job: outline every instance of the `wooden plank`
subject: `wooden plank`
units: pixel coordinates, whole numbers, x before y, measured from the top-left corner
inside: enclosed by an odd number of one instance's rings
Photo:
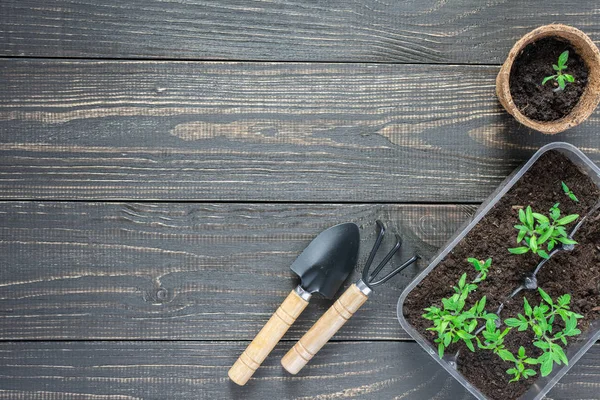
[[[529,157],[540,145],[562,139],[580,146],[596,161],[600,160],[597,136],[600,120],[598,111],[583,125],[564,134],[548,136],[526,130],[500,109],[493,91],[497,67],[403,65],[150,62],[121,62],[2,60],[0,66],[3,89],[0,94],[0,199],[136,199],[221,201],[420,202],[480,202],[520,163]]]
[[[415,342],[345,342],[329,343],[298,376],[291,376],[280,367],[279,362],[290,342],[280,344],[246,386],[240,387],[229,381],[226,374],[229,367],[245,346],[245,342],[2,342],[0,346],[0,399],[37,399],[41,400],[76,399],[128,400],[139,399],[229,399],[233,398],[254,399],[331,399],[348,397],[362,399],[473,399],[468,393],[424,351]],[[596,399],[600,388],[600,345],[595,345],[558,383],[546,398],[558,400]]]
[[[0,336],[1,340],[40,339],[161,339],[251,340],[298,281],[288,267],[316,234],[328,227],[341,222],[353,221],[361,225],[362,243],[359,265],[346,286],[356,279],[374,239],[374,220],[380,218],[393,230],[398,230],[404,238],[403,248],[393,263],[402,262],[416,252],[427,258],[475,211],[473,206],[262,204],[157,204],[58,202],[0,202]],[[417,272],[426,266],[424,260],[377,290],[366,304],[338,334],[336,339],[407,339],[396,318],[396,304],[401,291]],[[331,301],[315,297],[285,337],[290,340],[298,339],[330,305]],[[390,236],[384,247],[389,247],[394,239]]]
[[[419,1],[390,1],[366,0],[358,2],[339,0],[311,1],[169,0],[140,0],[124,2],[117,0],[65,0],[43,1],[3,0],[0,4],[0,55],[35,57],[81,57],[203,59],[287,61],[361,61],[439,63],[501,63],[516,40],[522,35],[538,26],[555,22],[570,24],[584,30],[595,40],[600,40],[600,11],[594,1],[575,1],[483,2],[471,0],[457,0],[449,2]]]

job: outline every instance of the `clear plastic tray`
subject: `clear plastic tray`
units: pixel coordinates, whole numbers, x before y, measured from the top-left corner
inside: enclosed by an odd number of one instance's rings
[[[477,398],[481,400],[488,398],[468,381],[461,375],[452,361],[439,358],[436,350],[403,316],[403,305],[405,300],[410,293],[446,256],[511,188],[536,161],[547,151],[554,150],[561,152],[583,171],[600,187],[600,169],[586,156],[574,146],[563,142],[554,142],[539,149],[524,166],[514,171],[482,204],[471,219],[467,221],[437,254],[427,268],[404,290],[399,299],[397,309],[397,313],[400,324],[415,340],[424,349],[447,371]],[[568,366],[564,365],[560,368],[554,368],[551,374],[545,377],[539,377],[527,392],[522,395],[518,400],[538,400],[544,397],[548,392],[570,369],[581,357],[600,337],[600,320],[595,320],[587,331],[570,344],[566,352],[569,362]]]

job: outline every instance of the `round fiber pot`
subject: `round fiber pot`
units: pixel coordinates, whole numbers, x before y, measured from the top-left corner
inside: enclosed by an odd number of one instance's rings
[[[600,53],[597,47],[586,34],[576,28],[560,24],[553,24],[540,27],[528,33],[515,43],[508,56],[501,68],[496,80],[496,92],[500,102],[509,114],[513,115],[518,122],[528,127],[546,134],[556,134],[578,125],[590,116],[600,101]],[[568,41],[585,63],[588,69],[588,82],[578,102],[568,115],[556,120],[547,122],[534,120],[521,113],[514,103],[510,90],[510,74],[515,60],[527,45],[546,37],[556,37]]]

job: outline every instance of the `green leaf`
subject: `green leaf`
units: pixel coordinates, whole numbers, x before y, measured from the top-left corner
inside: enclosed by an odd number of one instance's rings
[[[542,364],[544,362],[548,360],[552,360],[551,354],[548,352],[544,352],[539,358],[538,356],[537,362],[538,360],[538,364]]]
[[[526,379],[527,378],[531,377],[537,374],[536,373],[534,370],[530,369],[525,369],[527,370],[523,371],[523,375]]]
[[[523,209],[519,209],[519,220],[524,224],[526,224],[526,218],[525,213]]]
[[[581,332],[579,329],[575,329],[571,331],[568,336],[576,336],[582,333]]]
[[[460,288],[463,288],[465,286],[467,275],[465,272],[461,277],[458,284]]]
[[[479,302],[477,304],[477,312],[480,313],[484,310],[486,302],[486,296],[483,296]]]
[[[548,375],[552,372],[553,363],[552,359],[550,359],[545,361],[541,364],[540,373],[541,371],[541,376],[544,377]]]
[[[580,334],[581,334],[581,330],[579,329],[572,329],[574,330],[570,331],[568,336],[576,336]]]
[[[538,288],[539,293],[543,300],[547,302],[548,304],[552,305],[553,303],[552,299],[551,298],[542,288]]]
[[[538,364],[538,360],[536,359],[530,358],[526,358],[524,361],[524,363],[532,365],[534,365]]]
[[[464,339],[464,342],[470,351],[475,352],[475,349],[471,340],[469,339]]]
[[[578,198],[572,193],[569,193],[569,198],[575,202],[579,202]]]
[[[555,352],[550,352],[551,356],[551,358],[556,364],[561,365],[561,361],[562,363],[560,356]]]
[[[550,237],[554,231],[554,227],[552,226],[550,226],[540,237],[537,243],[539,244],[537,245],[545,243]]]
[[[521,331],[526,330],[528,326],[527,322],[523,322],[519,320],[514,318],[511,318],[506,320],[505,319],[504,323],[511,328],[518,327],[520,332]]]
[[[554,249],[555,245],[556,242],[553,240],[551,240],[548,245],[547,247],[548,251],[552,251]]]
[[[549,259],[550,257],[548,253],[546,251],[542,250],[538,250],[537,254],[541,257],[545,259]]]
[[[492,320],[490,321],[494,321],[499,318],[498,317],[498,316],[492,313],[486,313],[482,316],[485,320],[486,318],[486,322]]]
[[[574,316],[565,320],[565,331],[567,334],[571,332],[576,328],[577,324],[577,320]]]
[[[567,50],[560,54],[560,55],[558,59],[558,63],[557,63],[560,69],[564,69],[568,60],[569,55],[569,51]]]
[[[569,294],[565,294],[559,297],[558,296],[557,302],[559,306],[565,306],[569,304],[570,304],[571,299],[571,295]]]
[[[528,252],[529,251],[529,247],[526,247],[522,246],[524,247],[510,248],[509,247],[508,251],[513,254],[524,254]]]
[[[563,74],[563,75],[567,81],[573,83],[575,80],[573,76],[569,74]]]
[[[565,85],[566,87],[564,75],[558,75],[556,79],[558,83],[560,89],[564,91]]]
[[[512,375],[517,374],[518,371],[514,368],[511,368],[507,370],[506,373]]]
[[[477,326],[477,320],[474,319],[469,323],[468,330],[469,333],[474,331]]]
[[[525,356],[525,348],[522,346],[521,345],[518,351],[518,354],[519,358],[524,358]]]
[[[545,216],[541,214],[537,213],[533,212],[535,213],[532,213],[533,217],[538,221],[542,223],[549,223],[549,219]]]
[[[445,331],[448,326],[450,322],[448,321],[443,321],[440,325],[440,333],[444,331]]]
[[[536,253],[538,249],[537,240],[536,236],[534,235],[532,236],[531,236],[529,245],[532,251],[532,252]]]
[[[527,323],[527,319],[521,314],[518,314],[518,315],[519,321],[520,319],[523,323]]]
[[[546,83],[550,80],[555,78],[557,76],[555,75],[551,75],[553,76],[548,76],[543,79],[542,84],[542,85],[546,85],[544,84]]]
[[[552,66],[555,71],[560,71],[560,68],[555,64],[552,65]]]
[[[441,341],[438,345],[438,354],[440,359],[442,359],[444,354],[444,350],[445,348],[442,342]]]
[[[498,350],[498,354],[502,360],[506,361],[510,361],[515,362],[516,360],[512,353],[510,351],[502,349],[504,350]]]
[[[561,361],[566,365],[568,365],[568,360],[563,350],[560,346],[557,345],[554,349],[554,353],[557,354],[560,360]]]
[[[570,190],[569,189],[567,185],[566,185],[564,181],[561,181],[561,185],[564,192],[564,193],[568,194]]]
[[[516,242],[517,242],[517,244],[521,243],[523,239],[527,233],[527,231],[525,230],[520,230],[518,234]]]
[[[529,227],[533,227],[534,221],[533,214],[531,206],[527,206],[526,211],[525,210],[527,224]]]
[[[560,338],[560,339],[566,347],[567,344],[567,341],[565,337],[564,336]]]
[[[456,335],[462,339],[472,339],[476,336],[470,334],[465,331],[461,330],[458,330],[456,333],[458,334]]]
[[[443,345],[446,347],[447,347],[451,344],[452,336],[449,332],[445,334],[444,337]]]
[[[566,225],[578,219],[580,215],[576,214],[572,214],[559,219],[556,222],[556,224],[561,225]]]
[[[577,244],[579,243],[569,238],[565,237],[561,237],[556,239],[563,244]]]
[[[525,315],[527,316],[531,316],[532,312],[532,309],[529,303],[525,297],[524,298],[524,307]]]
[[[534,346],[539,348],[543,350],[548,350],[550,346],[550,344],[544,341],[537,341],[533,343]]]

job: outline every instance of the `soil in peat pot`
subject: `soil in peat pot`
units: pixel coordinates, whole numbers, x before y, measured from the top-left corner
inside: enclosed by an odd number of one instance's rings
[[[514,61],[510,74],[510,91],[514,102],[521,113],[531,119],[539,121],[553,121],[568,115],[578,102],[588,82],[588,69],[584,61],[575,51],[571,44],[555,37],[547,37],[534,42],[526,46]],[[553,79],[542,85],[543,78],[556,74],[552,65],[557,63],[558,56],[566,50],[570,51],[565,72],[573,76],[576,82],[566,84],[565,90],[556,90],[559,84]]]
[[[486,311],[495,312],[504,300],[505,306],[500,315],[502,321],[523,312],[523,296],[527,297],[532,306],[540,304],[540,297],[537,291],[522,291],[509,302],[505,300],[513,290],[520,285],[524,277],[531,274],[540,260],[539,256],[529,253],[522,255],[511,255],[506,249],[515,246],[517,232],[513,226],[518,223],[518,209],[531,204],[534,211],[546,214],[555,203],[559,202],[562,215],[578,214],[582,217],[588,213],[600,198],[600,190],[587,175],[562,154],[556,151],[549,151],[543,155],[462,240],[407,296],[403,308],[405,318],[435,348],[436,333],[426,330],[432,326],[431,321],[422,318],[424,309],[432,305],[441,306],[441,299],[453,295],[453,289],[462,274],[467,271],[469,281],[475,279],[477,272],[466,260],[470,257],[485,259],[491,257],[493,261],[486,280],[480,283],[478,289],[469,296],[465,309],[470,307],[483,296],[487,296]],[[572,294],[571,309],[585,317],[579,321],[578,327],[584,332],[589,328],[591,322],[600,318],[600,211],[589,217],[573,238],[579,242],[571,252],[559,252],[546,263],[537,275],[538,285],[554,298],[567,293]],[[459,342],[449,347],[445,354],[460,352],[457,362],[458,371],[472,384],[491,399],[505,400],[518,398],[540,377],[538,366],[536,376],[510,384],[506,370],[513,367],[513,363],[505,362],[489,351],[481,350],[471,353],[463,343]],[[530,357],[537,357],[542,353],[532,344],[533,336],[530,330],[520,333],[514,328],[505,339],[505,346],[515,354],[522,345]],[[577,203],[566,196],[561,187],[561,181],[565,182],[581,201]],[[577,221],[566,227],[569,232]],[[575,342],[577,338],[571,338],[569,344]]]

